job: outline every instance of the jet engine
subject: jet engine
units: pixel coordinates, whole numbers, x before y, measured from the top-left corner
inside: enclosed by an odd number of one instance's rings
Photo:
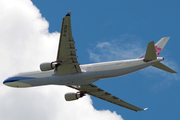
[[[49,63],[41,63],[40,66],[41,71],[47,71],[52,70],[59,65],[57,62],[53,62]]]
[[[86,94],[78,92],[76,93],[70,92],[72,93],[66,93],[65,96],[65,100],[68,101],[76,100],[84,96]]]

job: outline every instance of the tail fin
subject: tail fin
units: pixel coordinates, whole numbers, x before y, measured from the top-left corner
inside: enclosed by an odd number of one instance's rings
[[[166,44],[170,38],[171,37],[164,37],[162,38],[154,45],[156,53],[156,56],[158,56]],[[139,59],[142,58],[146,57],[145,56],[145,54],[144,54],[140,56]]]
[[[170,38],[171,37],[164,37],[162,38],[155,44],[156,56],[158,56],[166,44]]]
[[[154,46],[154,41],[149,42],[147,48],[146,53],[144,54],[140,57],[138,58],[144,58],[144,61],[147,62],[154,60],[156,60],[158,55],[159,55],[162,50],[166,44],[170,37],[163,37],[165,38],[161,38],[161,40],[159,40]],[[156,63],[152,65],[152,66],[168,72],[173,73],[178,73],[176,72],[170,68],[163,64],[159,62]]]

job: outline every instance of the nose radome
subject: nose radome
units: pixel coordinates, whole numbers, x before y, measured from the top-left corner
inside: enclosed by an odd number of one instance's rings
[[[9,77],[11,78],[7,78],[7,79],[3,81],[3,85],[4,84],[11,82],[14,82],[19,80],[18,77]]]
[[[6,82],[6,80],[4,80],[3,83],[4,85]]]
[[[15,87],[14,84],[15,81],[18,81],[18,78],[14,77],[11,77],[7,78],[7,79],[3,81],[3,84],[11,87]]]
[[[32,86],[26,83],[21,82],[20,80],[22,80],[26,78],[18,77],[10,77],[12,78],[8,78],[2,82],[4,83],[2,84],[12,87],[30,87]]]

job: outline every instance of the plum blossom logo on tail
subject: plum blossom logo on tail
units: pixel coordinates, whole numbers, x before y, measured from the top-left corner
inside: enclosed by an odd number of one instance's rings
[[[155,46],[156,54],[157,57],[160,53],[162,49],[157,47],[158,46]]]

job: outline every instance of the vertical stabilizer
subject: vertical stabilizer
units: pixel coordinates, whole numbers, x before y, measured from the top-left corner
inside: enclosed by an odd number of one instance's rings
[[[164,37],[160,39],[154,46],[155,48],[156,56],[158,56],[166,44],[170,38],[171,37]],[[144,54],[140,56],[139,59],[142,58],[146,57],[145,56],[145,54]]]
[[[171,37],[164,37],[162,38],[155,44],[156,56],[158,56],[166,44],[170,38]]]

